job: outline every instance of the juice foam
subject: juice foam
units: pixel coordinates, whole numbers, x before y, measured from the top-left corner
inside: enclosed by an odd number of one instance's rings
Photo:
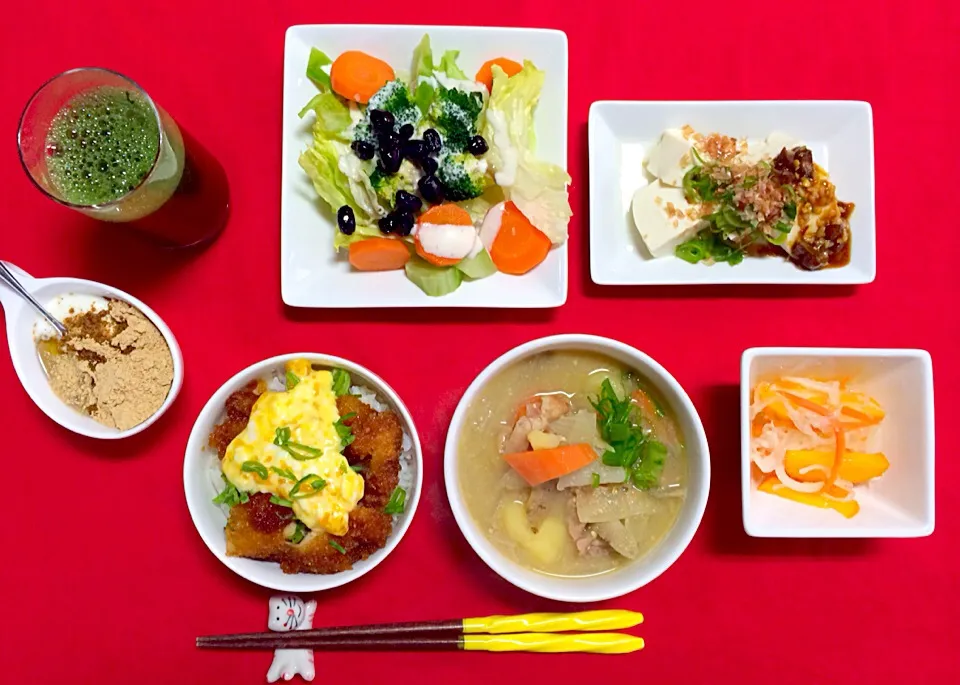
[[[149,173],[158,154],[160,133],[156,115],[151,105],[141,94],[116,87],[105,86],[81,93],[70,100],[55,116],[51,123],[46,142],[47,164],[51,180],[65,201],[78,205],[100,205],[116,200],[135,189]]]

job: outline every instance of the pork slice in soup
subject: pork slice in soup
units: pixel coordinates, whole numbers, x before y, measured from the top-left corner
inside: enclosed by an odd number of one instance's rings
[[[609,572],[650,552],[673,527],[685,498],[687,461],[682,433],[671,408],[640,375],[609,357],[588,352],[560,351],[537,354],[507,367],[484,386],[468,413],[458,443],[459,485],[469,512],[487,536],[507,557],[526,567],[551,575],[586,576]]]

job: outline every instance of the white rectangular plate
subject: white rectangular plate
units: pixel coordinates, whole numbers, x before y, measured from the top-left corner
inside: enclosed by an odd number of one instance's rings
[[[306,175],[298,165],[298,156],[311,142],[312,117],[298,118],[298,112],[318,90],[304,75],[310,50],[314,46],[333,58],[349,49],[364,50],[386,61],[399,71],[410,71],[412,52],[424,33],[429,33],[435,56],[446,50],[460,50],[459,65],[471,75],[487,60],[501,55],[520,61],[527,58],[547,74],[536,117],[537,155],[566,169],[568,52],[566,34],[555,30],[503,28],[427,26],[297,25],[286,31],[284,64],[281,214],[281,286],[283,302],[290,306],[331,308],[416,307],[547,308],[560,306],[566,301],[568,274],[567,244],[554,249],[543,263],[526,275],[517,277],[498,273],[480,281],[464,282],[456,292],[440,298],[428,297],[399,271],[373,273],[352,271],[343,252],[335,254],[332,246],[336,225],[335,216],[323,206]]]
[[[749,536],[790,538],[919,537],[930,535],[935,527],[934,485],[935,439],[933,376],[931,356],[925,350],[850,348],[752,348],[744,352],[741,364],[741,477],[743,524]],[[759,491],[752,480],[750,452],[751,424],[749,411],[752,387],[759,381],[779,376],[807,374],[817,377],[849,377],[851,387],[864,391],[880,403],[887,415],[879,427],[883,451],[890,462],[889,470],[874,481],[856,486],[855,496],[861,508],[856,516],[848,520],[836,511],[811,507]]]
[[[658,102],[595,101],[589,111],[590,221],[590,264],[592,281],[602,285],[758,284],[860,284],[874,281],[876,270],[876,247],[872,110],[868,103],[852,101]],[[731,136],[762,140],[775,130],[797,137],[810,147],[815,161],[826,169],[836,185],[839,199],[856,204],[851,221],[852,239],[850,263],[843,267],[807,273],[781,257],[749,258],[737,266],[690,264],[673,256],[654,259],[647,252],[633,223],[629,205],[636,190],[649,182],[641,163],[664,129],[688,124],[702,133],[718,132]]]

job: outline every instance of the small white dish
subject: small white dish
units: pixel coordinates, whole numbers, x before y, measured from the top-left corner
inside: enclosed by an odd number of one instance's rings
[[[277,356],[256,363],[239,372],[223,384],[206,403],[195,422],[188,439],[184,463],[184,489],[190,515],[199,534],[210,551],[228,568],[242,577],[263,587],[286,592],[313,592],[339,587],[368,573],[386,558],[404,536],[417,509],[422,487],[422,451],[418,434],[408,410],[394,390],[379,377],[364,367],[337,357],[313,353],[297,353]],[[327,368],[337,367],[349,371],[354,385],[364,386],[376,392],[378,400],[387,405],[399,415],[403,429],[411,440],[413,486],[407,492],[405,511],[394,522],[394,526],[385,546],[366,559],[356,563],[350,570],[334,574],[285,574],[277,563],[227,556],[224,530],[227,515],[213,501],[223,485],[209,476],[218,463],[217,452],[208,446],[209,435],[225,414],[224,404],[229,395],[253,380],[270,378],[282,371],[286,362],[293,359],[306,359]]]
[[[928,352],[914,349],[802,348],[773,347],[747,349],[741,358],[741,471],[743,522],[746,534],[755,537],[802,538],[887,538],[928,536],[934,531],[934,482],[935,429],[932,361]],[[861,511],[849,520],[834,511],[810,507],[759,491],[751,475],[749,409],[752,389],[758,381],[781,375],[801,375],[809,373],[822,377],[835,376],[849,378],[852,385],[877,399],[887,414],[880,428],[885,453],[890,463],[889,471],[873,482],[857,486],[855,494]]]
[[[876,273],[876,235],[872,109],[868,103],[855,101],[679,101],[675,102],[597,101],[590,106],[588,123],[590,182],[590,265],[592,281],[604,285],[777,284],[862,284],[874,281]],[[690,264],[672,255],[655,259],[648,254],[634,225],[629,206],[636,190],[650,182],[641,163],[664,129],[686,124],[703,133],[719,132],[730,136],[763,139],[776,130],[793,136],[809,146],[815,161],[829,171],[840,199],[856,205],[851,221],[852,240],[850,264],[814,272],[804,271],[781,257],[747,258],[737,266]]]
[[[707,440],[698,412],[687,394],[672,375],[648,355],[619,341],[593,335],[567,334],[533,340],[502,355],[485,368],[470,385],[459,402],[449,428],[445,445],[444,474],[447,496],[458,526],[472,548],[488,566],[503,578],[517,587],[544,598],[570,602],[592,602],[620,597],[650,583],[674,563],[690,543],[700,523],[706,505],[710,484],[710,460]],[[591,577],[573,578],[547,575],[524,567],[503,555],[487,537],[467,509],[461,490],[458,473],[458,441],[467,411],[486,383],[503,369],[524,358],[550,350],[581,350],[598,352],[613,358],[634,369],[657,390],[674,410],[686,441],[688,464],[687,497],[673,527],[654,549],[640,559],[628,563],[615,571]]]
[[[282,167],[281,186],[281,291],[283,301],[289,306],[329,308],[386,307],[422,307],[549,308],[561,306],[566,301],[568,277],[568,244],[552,249],[546,260],[531,272],[519,277],[498,273],[486,279],[463,284],[457,291],[442,297],[428,297],[400,271],[358,272],[351,269],[344,250],[337,256],[332,245],[337,226],[334,215],[322,206],[310,181],[298,164],[298,156],[311,144],[312,117],[298,118],[298,113],[317,92],[316,86],[304,75],[311,47],[321,49],[332,58],[350,49],[367,51],[390,63],[395,69],[410,71],[412,52],[425,33],[430,35],[435,56],[446,50],[459,50],[459,65],[471,75],[487,60],[499,56],[531,60],[546,76],[535,120],[538,157],[566,168],[568,62],[567,37],[562,31],[539,29],[437,26],[362,25],[296,25],[286,31],[284,58]]]
[[[121,431],[104,425],[68,406],[54,394],[41,364],[34,335],[34,325],[43,318],[12,289],[0,280],[0,301],[6,316],[8,345],[13,366],[22,385],[35,404],[52,420],[74,433],[97,439],[120,439],[142,432],[154,423],[168,410],[180,391],[183,381],[183,360],[180,348],[171,330],[155,312],[140,300],[125,292],[98,282],[73,278],[35,278],[12,264],[5,262],[27,291],[44,306],[53,299],[66,294],[89,295],[125,301],[138,309],[157,327],[169,347],[173,361],[173,378],[171,387],[163,404],[150,418],[132,428]]]

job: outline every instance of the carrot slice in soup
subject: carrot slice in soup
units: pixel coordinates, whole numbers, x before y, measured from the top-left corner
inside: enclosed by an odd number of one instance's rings
[[[534,450],[503,455],[503,459],[521,476],[532,486],[563,476],[584,466],[597,459],[597,455],[590,445],[584,443],[557,447],[552,449]]]
[[[403,242],[390,238],[373,237],[349,244],[349,262],[355,268],[362,271],[380,271],[401,269],[410,260],[410,251]]]
[[[498,270],[504,273],[515,275],[525,274],[541,263],[546,257],[551,247],[551,241],[545,234],[534,226],[512,202],[506,202],[501,220],[501,226],[491,246],[490,256]]]
[[[387,83],[395,78],[395,73],[389,64],[364,52],[354,50],[344,52],[332,63],[330,72],[331,86],[335,93],[349,100],[353,100],[360,103],[367,103],[371,97]]]
[[[451,203],[445,203],[432,207],[420,215],[417,220],[418,224],[455,225],[472,226],[473,222],[468,212],[455,204]],[[425,251],[418,237],[414,237],[414,243],[417,254],[433,265],[443,267],[457,264],[462,260],[434,255]]]
[[[488,91],[492,91],[493,80],[492,67],[495,65],[500,67],[508,77],[510,77],[522,71],[522,65],[516,61],[503,57],[497,57],[486,62],[481,66],[476,75],[475,80],[482,83],[487,87]]]

